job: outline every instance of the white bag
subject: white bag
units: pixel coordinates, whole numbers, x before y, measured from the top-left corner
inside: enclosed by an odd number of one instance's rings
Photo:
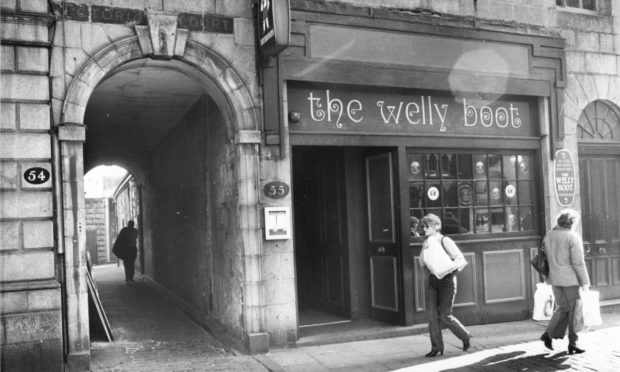
[[[553,314],[554,309],[555,305],[555,301],[551,285],[543,282],[536,283],[536,290],[534,296],[533,320],[539,321],[544,320],[549,320]]]
[[[583,303],[583,319],[584,327],[598,326],[602,324],[602,320],[600,312],[599,295],[599,291],[590,290],[585,291],[581,291],[580,296]]]
[[[457,264],[449,257],[441,243],[434,239],[428,239],[428,248],[424,252],[423,260],[425,265],[429,268],[430,272],[434,274],[437,278],[441,279],[458,268]]]

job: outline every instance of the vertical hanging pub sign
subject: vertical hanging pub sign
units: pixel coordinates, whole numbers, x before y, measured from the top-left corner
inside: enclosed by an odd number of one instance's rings
[[[554,179],[556,195],[559,204],[564,207],[567,207],[573,204],[575,196],[575,169],[571,153],[567,150],[563,149],[556,152],[556,157],[554,161]]]
[[[288,46],[290,37],[290,5],[289,0],[259,0],[259,8],[257,16],[258,29],[259,49],[261,56],[273,56],[277,54]]]

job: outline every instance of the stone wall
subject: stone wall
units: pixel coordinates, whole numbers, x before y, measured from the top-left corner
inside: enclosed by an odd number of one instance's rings
[[[565,135],[564,143],[565,147],[574,154],[578,154],[578,122],[582,112],[587,105],[598,100],[604,100],[619,109],[620,105],[620,4],[614,1],[602,0],[598,2],[602,8],[600,14],[584,14],[568,10],[559,10],[555,13],[556,17],[554,26],[558,28],[566,41],[566,60],[567,82],[564,103]],[[581,204],[580,190],[578,189],[575,205],[578,209]],[[558,210],[551,208],[550,215],[555,216]],[[578,187],[580,183],[576,181]]]
[[[55,244],[53,219],[56,187],[53,177],[40,184],[30,183],[23,173],[34,167],[45,169],[50,176],[54,175],[52,160],[49,69],[50,28],[53,20],[48,16],[47,1],[18,1],[2,2],[2,18],[0,22],[2,37],[1,63],[0,174],[0,340],[1,348],[0,369],[4,371],[57,370],[62,369],[62,333],[60,288],[55,271]]]
[[[207,132],[220,132],[222,124],[216,119],[221,116],[207,96],[201,98],[185,116],[153,150],[151,164],[158,164],[152,170],[148,183],[148,203],[153,211],[150,215],[153,243],[145,248],[148,256],[152,256],[153,263],[152,272],[146,273],[168,290],[197,309],[204,318],[215,318],[241,334],[238,318],[231,322],[227,309],[240,301],[238,285],[243,276],[219,279],[219,272],[236,272],[240,269],[239,262],[228,263],[220,257],[214,264],[213,252],[224,252],[222,241],[214,242],[213,234],[234,235],[232,229],[235,223],[220,227],[220,233],[213,232],[215,216],[208,200],[213,198],[208,180],[220,171],[207,169],[209,149],[218,146],[207,141]],[[233,181],[230,175],[224,175],[213,181],[218,188],[230,196],[229,185]],[[224,204],[232,202],[221,198],[216,204]],[[227,169],[231,164],[225,162],[218,166]],[[221,288],[214,293],[213,282]],[[229,254],[237,254],[235,248]]]
[[[108,206],[108,202],[107,198],[90,198],[86,200],[86,208],[85,212],[86,216],[86,228],[90,231],[94,231],[96,247],[92,250],[97,253],[95,257],[91,251],[91,262],[94,264],[102,264],[106,263],[110,260],[114,260],[114,257],[109,257],[108,250],[112,243],[109,239],[108,229],[109,223]],[[86,248],[90,250],[91,246]],[[92,242],[87,242],[88,244]]]

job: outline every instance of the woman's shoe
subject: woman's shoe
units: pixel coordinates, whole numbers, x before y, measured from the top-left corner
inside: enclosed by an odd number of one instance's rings
[[[425,357],[434,357],[438,354],[443,355],[443,350],[430,350],[432,351],[426,354],[425,353]]]
[[[547,332],[545,332],[540,338],[544,343],[545,347],[551,350],[553,350],[552,344],[552,340],[550,336],[549,336]],[[570,348],[569,349],[570,351]]]
[[[467,339],[463,340],[463,345],[462,350],[465,352],[469,349],[471,345],[470,342],[472,336],[470,334]]]
[[[573,345],[569,345],[568,348],[568,354],[580,354],[585,352],[585,350]]]

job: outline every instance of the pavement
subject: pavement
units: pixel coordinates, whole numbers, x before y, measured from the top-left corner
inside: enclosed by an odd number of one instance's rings
[[[567,339],[554,341],[554,351],[547,350],[539,339],[547,324],[530,320],[469,326],[468,330],[473,334],[472,346],[468,352],[461,351],[461,342],[448,331],[444,330],[445,354],[428,359],[423,355],[431,350],[428,335],[420,326],[414,334],[378,339],[367,339],[319,345],[307,344],[301,338],[296,347],[273,349],[267,354],[249,356],[229,347],[195,323],[171,303],[146,281],[139,280],[130,286],[124,283],[123,269],[112,264],[93,268],[93,275],[114,336],[114,342],[95,341],[91,345],[91,371],[180,371],[314,372],[327,371],[396,371],[400,372],[431,371],[620,371],[620,311],[603,310],[603,325],[580,333],[579,346],[587,350],[584,354],[567,355]]]

